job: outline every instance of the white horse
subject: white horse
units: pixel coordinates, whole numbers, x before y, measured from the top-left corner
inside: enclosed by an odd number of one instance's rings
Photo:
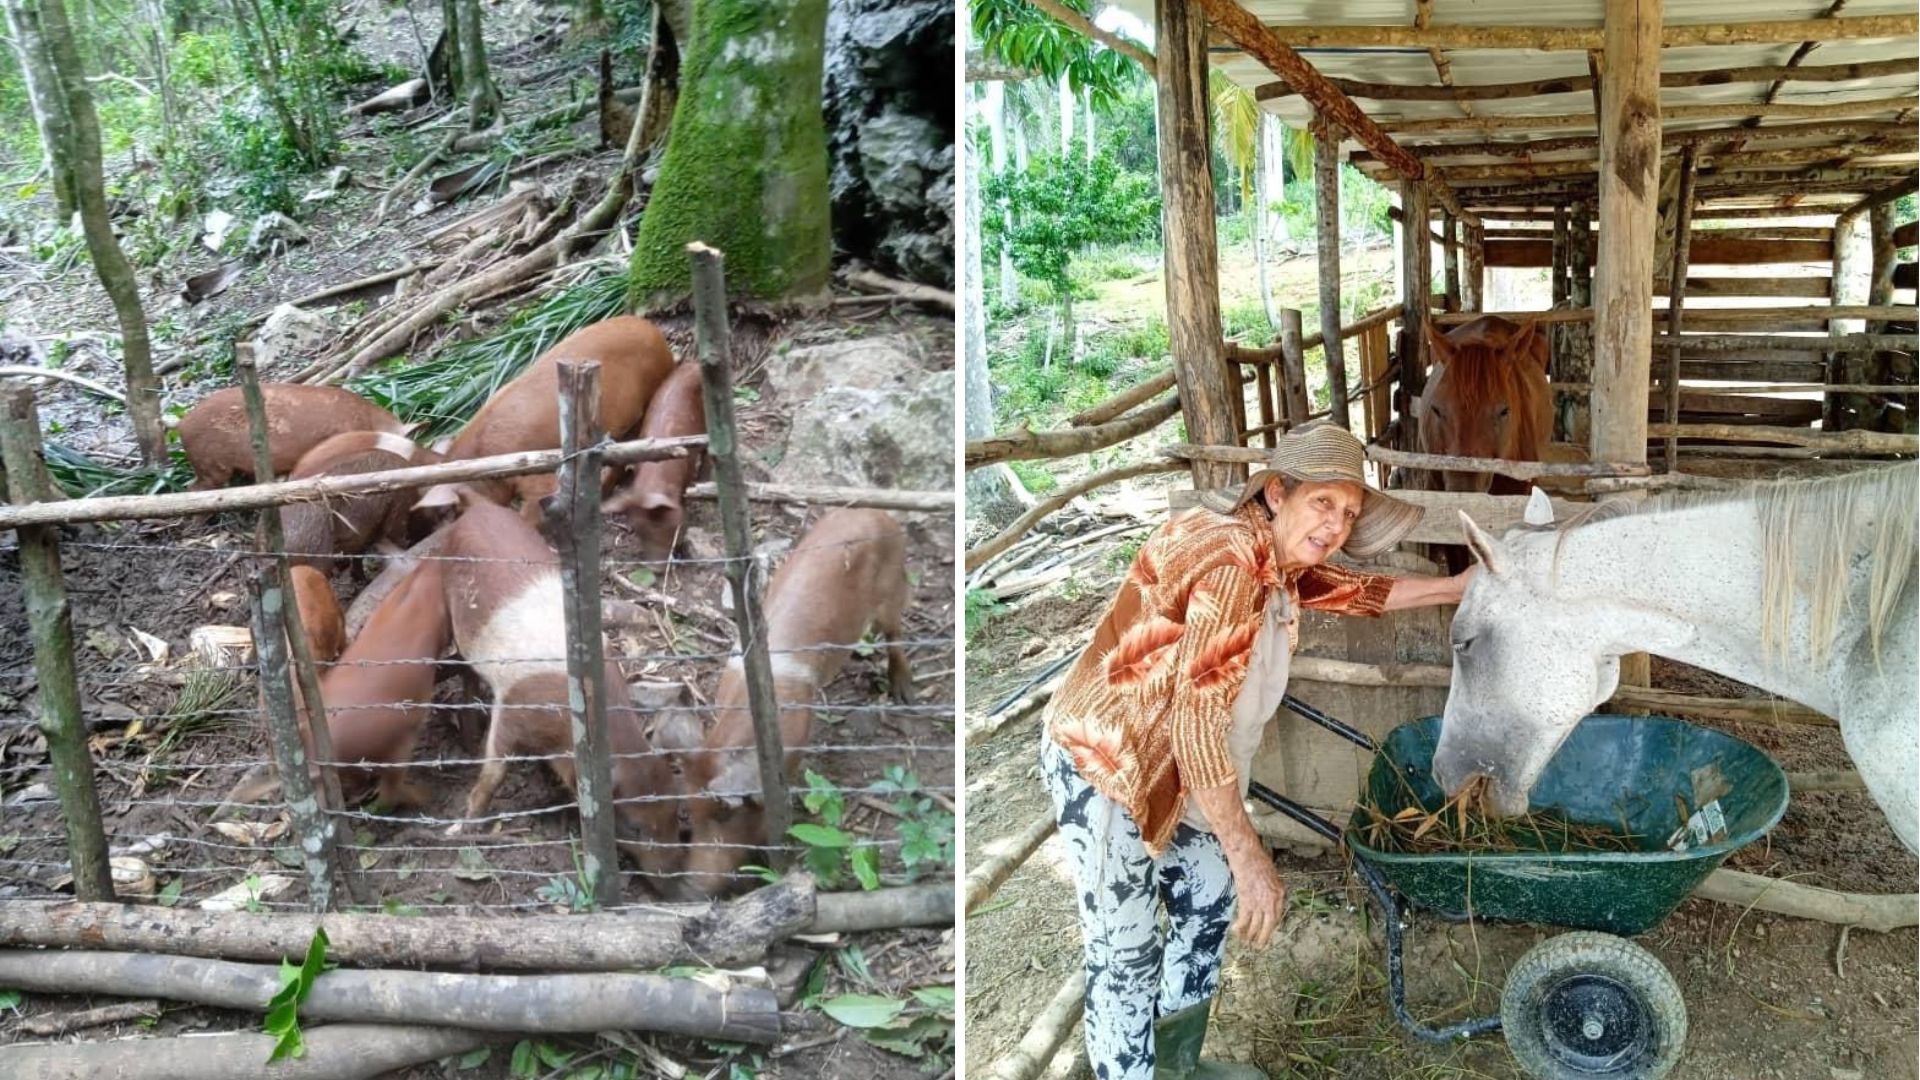
[[[1563,527],[1518,528],[1497,540],[1461,515],[1471,549],[1481,565],[1452,622],[1453,678],[1434,761],[1434,777],[1450,794],[1483,774],[1495,812],[1519,815],[1544,767],[1578,722],[1615,693],[1622,654],[1647,651],[1733,677],[1837,718],[1843,740],[1867,788],[1906,847],[1916,848],[1917,751],[1920,747],[1920,640],[1916,640],[1916,505],[1920,466],[1909,463],[1826,479],[1757,485],[1732,492],[1661,497],[1636,505],[1607,504]]]

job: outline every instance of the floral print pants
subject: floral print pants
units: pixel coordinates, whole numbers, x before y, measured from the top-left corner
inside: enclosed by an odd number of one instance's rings
[[[1074,873],[1085,951],[1086,991],[1084,1025],[1085,1041],[1093,1073],[1100,1080],[1151,1080],[1155,1064],[1153,1025],[1158,1018],[1213,997],[1217,991],[1226,936],[1232,921],[1235,895],[1223,849],[1215,836],[1181,823],[1168,850],[1157,861],[1150,856],[1130,815],[1087,785],[1064,750],[1043,735],[1041,766]],[[1163,909],[1168,923],[1163,932],[1159,916]]]

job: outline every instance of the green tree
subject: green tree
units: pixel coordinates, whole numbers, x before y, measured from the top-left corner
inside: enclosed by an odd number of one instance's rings
[[[633,306],[652,310],[684,298],[690,284],[685,244],[699,240],[725,252],[730,291],[764,301],[819,295],[827,287],[831,266],[829,162],[822,103],[826,0],[696,0],[665,154],[638,231],[631,267]]]
[[[1107,109],[1117,104],[1125,90],[1144,80],[1144,73],[1128,56],[1092,41],[1022,0],[972,0],[972,33],[987,54],[1009,65],[1055,81],[1064,74],[1075,92],[1090,92],[1096,108]],[[1062,0],[1063,5],[1091,18],[1096,13],[1091,0]]]
[[[1111,154],[1103,151],[1088,162],[1083,148],[1077,144],[1063,153],[1046,152],[1034,157],[1027,170],[986,178],[981,189],[986,202],[982,225],[990,241],[1009,250],[1017,271],[1048,284],[1063,316],[1068,340],[1072,340],[1073,317],[1070,266],[1072,258],[1091,243],[1128,241],[1148,232],[1158,220],[1159,202],[1145,176],[1120,171]]]
[[[306,167],[315,170],[327,164],[332,157],[337,106],[330,100],[332,82],[330,68],[343,50],[333,25],[338,12],[322,0],[228,0],[249,69],[261,93],[280,124],[286,142],[295,148]]]

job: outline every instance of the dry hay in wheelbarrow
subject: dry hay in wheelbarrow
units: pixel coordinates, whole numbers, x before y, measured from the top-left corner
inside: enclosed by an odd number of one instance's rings
[[[1642,851],[1644,838],[1612,826],[1572,821],[1555,809],[1545,808],[1510,817],[1495,816],[1486,806],[1486,781],[1483,776],[1472,781],[1441,805],[1429,811],[1408,791],[1412,803],[1390,813],[1365,797],[1360,802],[1362,840],[1377,851],[1417,855],[1452,853],[1534,853],[1563,854]]]

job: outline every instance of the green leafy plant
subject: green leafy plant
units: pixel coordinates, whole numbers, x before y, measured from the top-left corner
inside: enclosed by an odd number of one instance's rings
[[[1009,253],[1017,272],[1047,284],[1066,324],[1066,340],[1073,339],[1073,284],[1069,270],[1073,257],[1093,243],[1129,240],[1150,230],[1159,218],[1159,199],[1146,175],[1122,171],[1109,151],[1101,151],[1088,161],[1084,146],[1077,143],[1065,152],[1036,155],[1026,170],[1013,170],[984,178],[982,192],[985,208],[982,221],[988,243]]]
[[[797,823],[790,827],[789,835],[806,845],[805,863],[823,887],[835,888],[849,869],[864,890],[877,889],[880,883],[878,853],[872,845],[859,843],[855,837],[841,828],[845,812],[845,794],[831,781],[809,768],[804,777],[808,787],[801,800],[806,810],[820,818],[821,824]]]
[[[901,842],[900,854],[910,876],[916,877],[925,870],[952,867],[954,817],[925,793],[917,776],[902,766],[894,765],[884,769],[882,780],[874,785],[876,793],[895,795],[891,806],[900,817],[898,832]]]
[[[298,1024],[297,1011],[310,993],[314,982],[329,966],[324,959],[329,942],[323,928],[316,928],[303,961],[299,966],[281,962],[282,989],[270,1001],[263,1031],[277,1040],[268,1060],[268,1064],[290,1057],[297,1058],[304,1056],[304,1043]],[[249,878],[250,890],[257,879]]]
[[[968,640],[971,641],[989,631],[993,618],[1002,610],[1002,606],[992,595],[990,591],[981,589],[973,589],[966,592],[965,607],[965,623]]]

